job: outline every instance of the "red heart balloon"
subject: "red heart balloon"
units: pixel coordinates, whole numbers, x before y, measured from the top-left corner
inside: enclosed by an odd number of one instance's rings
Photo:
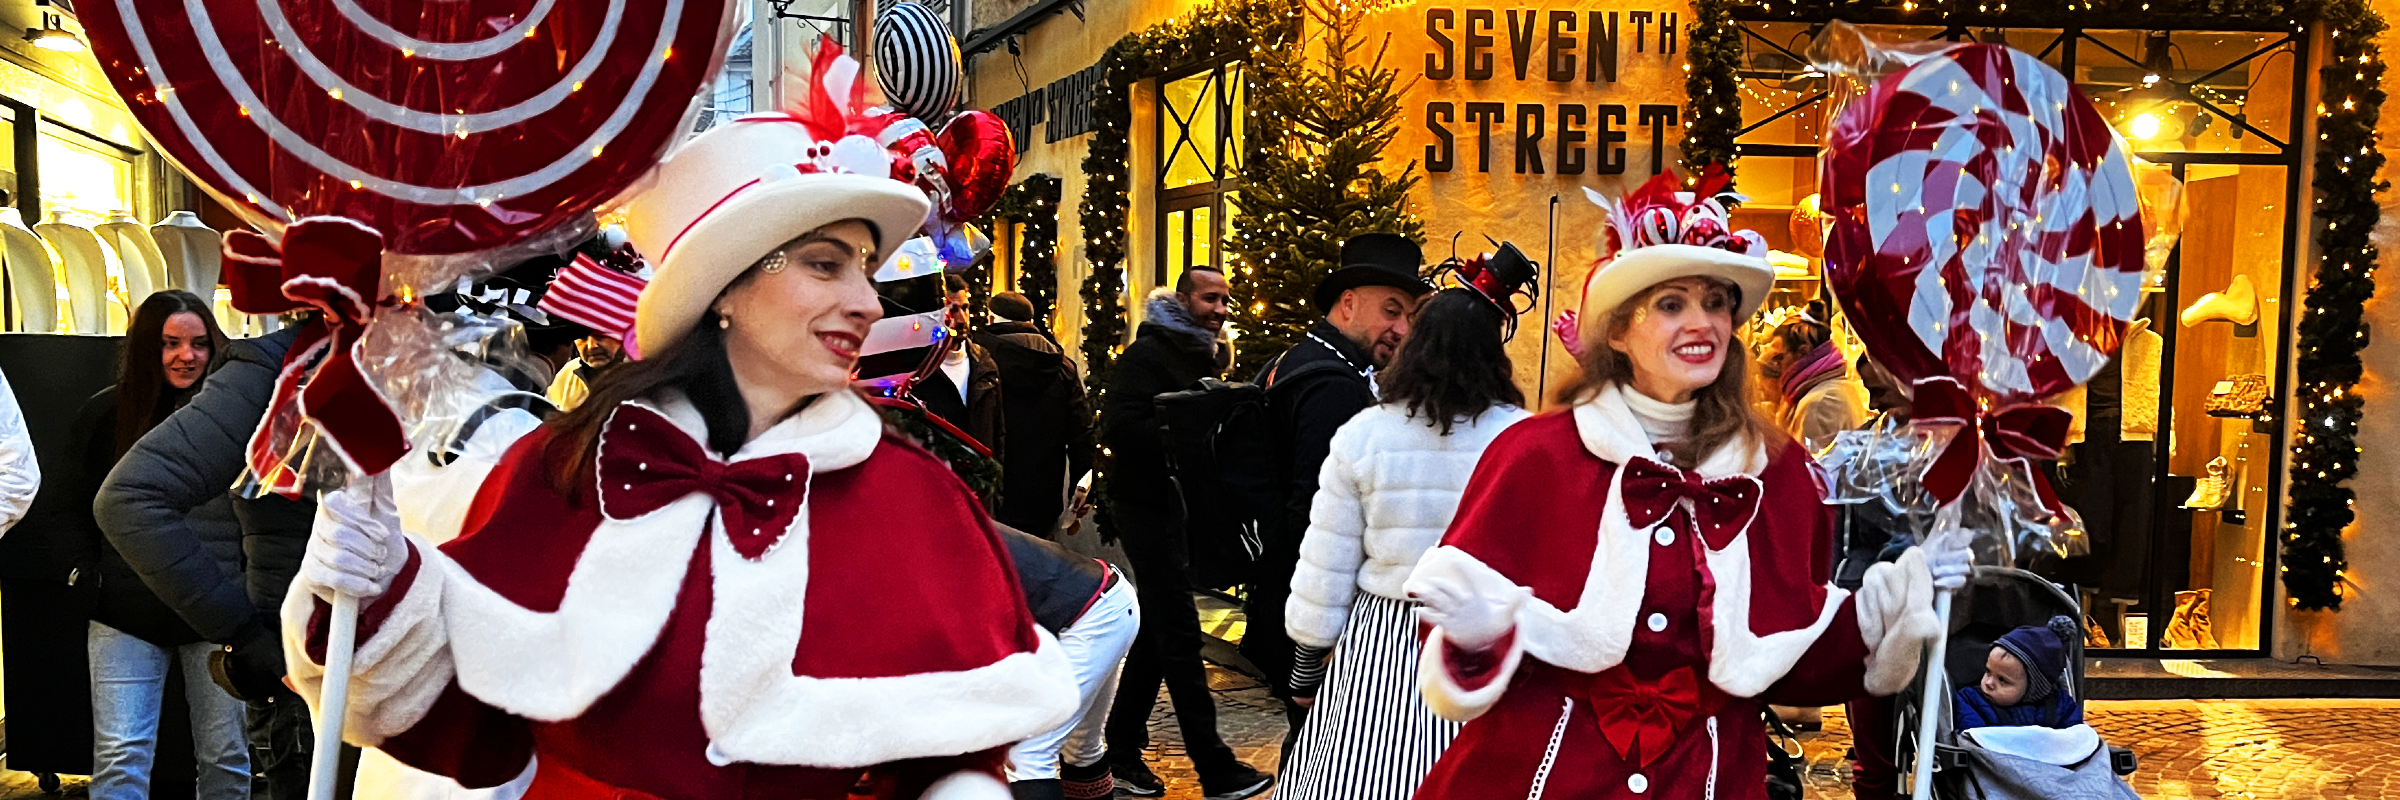
[[[360,220],[383,233],[391,253],[456,254],[505,246],[574,218],[615,195],[651,167],[684,131],[683,122],[729,32],[727,3],[708,0],[619,0],[615,2],[393,0],[363,4],[346,0],[274,0],[264,3],[170,0],[97,0],[80,8],[99,62],[146,131],[180,167],[251,222],[271,230],[305,216],[336,215]]]
[[[945,125],[936,138],[936,146],[944,155],[947,166],[946,176],[951,192],[950,211],[954,220],[964,221],[980,217],[999,201],[1013,175],[1016,159],[1016,150],[1011,133],[1001,119],[986,110],[968,110],[960,113]]]

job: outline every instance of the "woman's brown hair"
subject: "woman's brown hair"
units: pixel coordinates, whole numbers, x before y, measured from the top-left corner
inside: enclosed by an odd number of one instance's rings
[[[117,455],[123,455],[152,428],[164,420],[157,412],[162,396],[174,395],[177,406],[201,389],[201,381],[186,389],[177,390],[168,383],[162,359],[165,325],[175,314],[192,313],[203,322],[209,342],[209,357],[202,373],[202,381],[221,364],[229,342],[205,301],[188,291],[163,290],[152,293],[137,307],[129,324],[121,351],[116,396],[115,444]]]
[[[1726,354],[1718,379],[1694,392],[1695,408],[1686,437],[1667,448],[1680,466],[1693,467],[1724,445],[1740,437],[1769,446],[1786,437],[1747,403],[1749,369],[1747,348],[1737,341],[1726,343]],[[1578,362],[1582,373],[1579,379],[1563,388],[1557,396],[1558,403],[1573,405],[1591,400],[1608,386],[1619,385],[1632,392],[1633,367],[1629,358],[1609,343],[1629,328],[1636,310],[1646,305],[1664,284],[1651,286],[1619,304],[1598,326],[1587,326],[1584,351]],[[1729,292],[1731,307],[1741,305],[1740,288],[1721,281],[1711,281]]]

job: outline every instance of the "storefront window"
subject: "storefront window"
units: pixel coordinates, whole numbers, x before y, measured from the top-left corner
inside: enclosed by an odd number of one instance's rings
[[[101,223],[113,212],[133,209],[133,166],[128,158],[76,134],[45,125],[38,147],[41,199],[46,216],[88,229]],[[113,248],[104,245],[98,249],[107,278],[107,291],[114,301],[109,306],[109,331],[122,331],[130,318],[129,309],[144,298],[130,297],[122,265]],[[78,269],[73,251],[61,251],[57,254],[63,270]],[[61,281],[62,288],[72,282]]]
[[[2151,170],[2166,170],[2182,181],[2187,215],[2182,238],[2148,288],[2136,328],[2116,361],[2082,389],[2053,400],[2078,414],[2071,445],[2050,472],[2062,498],[2082,515],[2094,552],[2085,558],[2034,558],[2018,565],[2071,589],[2084,604],[2089,647],[2149,652],[2257,651],[2268,643],[2261,622],[2275,556],[2265,533],[2280,525],[2280,376],[2289,362],[2286,303],[2299,191],[2296,109],[2293,68],[2308,57],[2302,43],[2280,32],[2095,31],[1899,28],[1870,28],[1878,40],[1943,39],[2003,43],[2033,53],[2072,77]],[[1743,120],[1738,189],[1752,199],[1735,212],[1737,225],[1762,232],[1784,277],[1749,336],[1754,340],[1821,293],[1821,218],[1813,216],[1822,133],[1857,87],[1843,79],[1814,74],[1801,57],[1813,27],[1798,22],[1744,22]],[[1837,323],[1837,344],[1853,347]]]
[[[1240,64],[1227,64],[1161,83],[1159,140],[1161,153],[1157,264],[1153,277],[1156,286],[1172,286],[1190,266],[1218,264],[1230,217],[1228,204],[1239,182],[1243,110]]]

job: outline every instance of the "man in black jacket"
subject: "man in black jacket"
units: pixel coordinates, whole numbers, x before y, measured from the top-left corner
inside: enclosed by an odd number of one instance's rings
[[[306,797],[312,729],[307,706],[281,682],[284,672],[277,614],[311,532],[316,503],[274,496],[233,499],[233,511],[240,524],[244,570],[229,575],[199,551],[200,541],[185,519],[193,509],[222,498],[244,469],[246,443],[264,414],[283,358],[299,329],[294,327],[258,338],[230,342],[224,363],[208,377],[198,395],[138,441],[118,463],[100,489],[95,506],[99,524],[157,594],[208,640],[231,647],[221,677],[230,691],[251,704],[252,766],[261,786],[271,800],[295,800]]]
[[[1154,401],[1158,395],[1190,388],[1198,379],[1220,375],[1231,355],[1217,340],[1229,313],[1230,288],[1222,271],[1192,266],[1181,276],[1174,291],[1158,290],[1149,297],[1136,338],[1115,361],[1103,414],[1103,436],[1113,456],[1110,477],[1113,523],[1134,570],[1144,623],[1126,661],[1106,732],[1118,790],[1139,797],[1161,796],[1165,788],[1140,759],[1148,744],[1147,722],[1163,681],[1173,703],[1186,748],[1209,800],[1239,800],[1265,791],[1273,779],[1239,761],[1217,732],[1215,707],[1200,654],[1203,636],[1192,595],[1180,509],[1171,486]]]
[[[1247,599],[1243,654],[1262,670],[1286,700],[1291,723],[1287,744],[1297,735],[1306,707],[1292,687],[1315,684],[1313,680],[1294,681],[1296,670],[1321,669],[1316,658],[1302,658],[1285,630],[1284,612],[1322,466],[1336,430],[1356,414],[1378,402],[1372,373],[1388,364],[1408,332],[1409,320],[1418,298],[1432,290],[1420,276],[1421,252],[1417,244],[1397,234],[1369,233],[1349,239],[1342,248],[1343,267],[1323,278],[1312,294],[1313,306],[1324,317],[1295,345],[1266,368],[1256,382],[1271,389],[1268,397],[1285,485],[1282,515],[1261,526],[1265,551]]]
[[[1046,333],[1032,322],[1036,311],[1023,295],[1010,292],[994,296],[989,306],[999,320],[985,326],[972,337],[997,363],[1009,447],[1003,464],[1001,506],[994,517],[1003,524],[1047,538],[1053,535],[1065,506],[1067,488],[1090,468],[1093,448],[1093,418],[1078,367]]]

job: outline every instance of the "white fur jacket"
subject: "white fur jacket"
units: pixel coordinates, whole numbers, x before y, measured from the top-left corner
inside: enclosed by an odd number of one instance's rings
[[[1529,417],[1531,413],[1512,406],[1497,406],[1472,419],[1456,423],[1449,435],[1399,406],[1385,404],[1362,411],[1337,431],[1322,469],[1286,611],[1286,629],[1295,642],[1314,647],[1332,647],[1345,629],[1356,592],[1361,591],[1392,599],[1406,599],[1402,585],[1424,553],[1439,543],[1457,508],[1459,498],[1487,445],[1506,428]]]

